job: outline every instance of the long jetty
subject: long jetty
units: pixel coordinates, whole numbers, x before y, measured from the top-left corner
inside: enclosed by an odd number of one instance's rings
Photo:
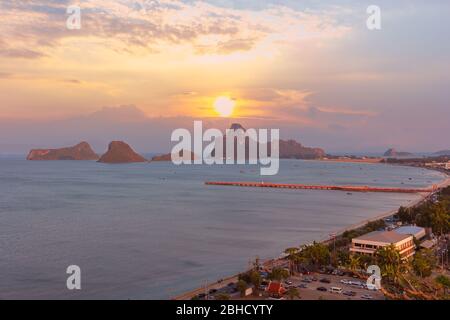
[[[324,185],[315,185],[293,184],[270,183],[260,182],[205,182],[206,185],[211,186],[223,186],[236,187],[259,188],[293,189],[310,190],[336,191],[355,192],[362,192],[367,193],[367,192],[390,193],[428,193],[436,191],[438,189],[436,187],[421,189],[399,188],[372,187],[366,186],[346,186]]]

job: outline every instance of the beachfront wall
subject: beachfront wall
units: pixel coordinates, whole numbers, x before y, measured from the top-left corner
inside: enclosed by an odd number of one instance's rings
[[[399,252],[402,259],[405,260],[409,258],[414,255],[415,251],[415,246],[413,236],[409,235],[404,235],[400,234],[390,231],[383,231],[379,232],[373,232],[363,236],[356,238],[352,239],[352,245],[349,251],[354,254],[370,255],[371,256],[375,255],[378,249],[382,248],[387,246],[394,245]]]

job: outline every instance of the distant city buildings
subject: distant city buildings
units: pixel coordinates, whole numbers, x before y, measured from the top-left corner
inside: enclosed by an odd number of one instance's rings
[[[446,162],[433,162],[425,163],[425,166],[431,168],[441,169],[450,170],[450,161]]]

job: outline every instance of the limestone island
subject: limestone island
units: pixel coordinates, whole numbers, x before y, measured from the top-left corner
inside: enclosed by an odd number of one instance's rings
[[[55,160],[98,160],[99,156],[93,151],[90,145],[86,142],[81,142],[75,146],[57,149],[34,149],[30,151],[27,157],[27,160],[34,160],[32,161],[41,160],[41,161],[48,160],[46,161]]]
[[[149,161],[143,157],[135,152],[129,145],[124,142],[120,141],[114,141],[109,144],[108,151],[103,155],[101,157],[97,162],[104,163],[116,164],[127,163],[143,163]]]

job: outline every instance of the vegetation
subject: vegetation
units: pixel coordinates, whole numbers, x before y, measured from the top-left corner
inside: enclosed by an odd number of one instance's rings
[[[401,257],[399,252],[394,245],[390,245],[379,249],[376,253],[376,261],[381,270],[383,277],[394,283],[396,283],[398,279],[399,275],[401,271],[402,263]]]
[[[248,287],[247,282],[246,282],[243,280],[239,280],[237,284],[237,288],[240,293],[242,297],[245,296],[245,291],[246,291]]]
[[[446,188],[441,193],[439,202],[435,203],[427,202],[413,208],[407,208],[401,207],[396,215],[401,222],[405,224],[415,224],[422,227],[429,228],[437,235],[442,235],[450,232],[450,194],[450,188]]]
[[[415,254],[412,264],[414,270],[417,275],[423,278],[425,278],[431,276],[433,269],[435,268],[437,264],[437,260],[433,251],[428,249],[423,249]]]
[[[288,270],[281,268],[274,268],[270,274],[269,273],[269,278],[270,280],[281,281],[285,279],[289,278],[290,275]]]

